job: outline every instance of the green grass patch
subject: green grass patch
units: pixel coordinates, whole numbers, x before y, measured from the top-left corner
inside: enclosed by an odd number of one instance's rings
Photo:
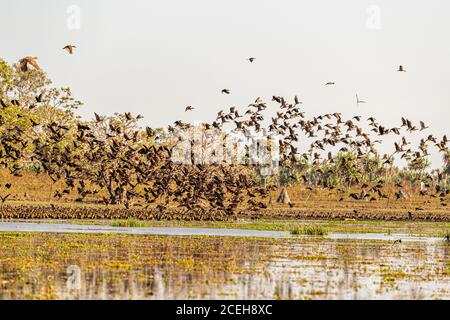
[[[116,227],[136,227],[140,228],[145,227],[148,225],[143,221],[142,221],[132,218],[130,218],[126,220],[116,220],[111,222],[111,226]]]
[[[319,236],[323,236],[327,234],[328,233],[325,229],[320,226],[316,225],[304,225],[302,226],[296,226],[291,232],[291,234],[296,235]]]

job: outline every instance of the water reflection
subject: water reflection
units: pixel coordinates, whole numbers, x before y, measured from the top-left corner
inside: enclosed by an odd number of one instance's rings
[[[278,239],[142,236],[117,235],[111,236],[87,235],[31,234],[16,235],[0,234],[0,299],[254,299],[411,299],[450,298],[450,283],[449,246],[443,243],[404,243],[395,246],[390,242],[298,238],[294,239]]]

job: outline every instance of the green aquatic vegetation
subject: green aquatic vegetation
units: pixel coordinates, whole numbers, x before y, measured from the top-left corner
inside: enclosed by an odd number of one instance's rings
[[[323,236],[327,234],[328,233],[325,229],[320,226],[316,225],[307,225],[305,226],[296,226],[291,232],[291,234],[296,235],[319,236]]]
[[[407,275],[403,270],[395,270],[395,271],[388,268],[382,268],[381,271],[382,280],[383,284],[390,284],[390,285],[394,284],[400,279],[404,279],[408,277],[408,273]]]
[[[248,298],[241,289],[243,283],[250,283],[253,289],[251,298],[264,298],[297,299],[349,297],[357,290],[371,298],[379,298],[391,293],[403,298],[409,298],[409,292],[396,284],[412,284],[424,287],[423,297],[447,298],[450,283],[449,264],[443,257],[448,248],[441,241],[436,246],[436,250],[428,250],[425,244],[403,242],[401,258],[388,241],[377,241],[332,240],[325,238],[295,237],[272,239],[213,237],[187,237],[86,234],[35,234],[25,233],[12,237],[0,232],[0,299],[23,298],[39,299],[94,298],[127,299],[152,298],[159,293],[164,298],[214,299],[223,292],[237,299]],[[68,266],[80,267],[83,286],[83,291],[67,291]],[[343,272],[354,274],[356,283],[339,287]],[[382,291],[362,285],[368,278],[381,279]],[[327,290],[323,289],[324,280],[331,285]],[[418,266],[416,261],[429,261],[429,263]],[[430,282],[439,283],[440,287],[429,286]]]
[[[111,222],[111,226],[116,227],[121,227],[138,228],[145,227],[147,226],[146,222],[138,220],[133,218],[130,218],[126,220],[116,220]]]
[[[275,300],[277,301],[282,300],[282,299],[278,291],[279,290],[275,290],[273,295],[274,297],[273,296],[274,300]]]
[[[320,261],[320,260],[324,261],[329,259],[329,257],[322,255],[307,255],[305,256],[297,256],[296,259],[301,260],[306,260],[315,261],[313,260]]]
[[[130,270],[134,267],[132,265],[128,263],[116,262],[108,262],[104,264],[104,267],[117,270]]]

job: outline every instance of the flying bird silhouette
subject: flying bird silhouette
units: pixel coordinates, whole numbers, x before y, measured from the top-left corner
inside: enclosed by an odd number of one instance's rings
[[[422,121],[420,121],[420,131],[422,131],[427,129],[430,127],[426,126],[426,124]]]
[[[35,57],[28,56],[19,60],[20,68],[22,72],[24,72],[28,71],[28,64],[32,65],[36,70],[41,70],[36,60],[39,58]]]
[[[358,94],[356,94],[356,96],[357,104],[368,103],[366,101],[362,100],[360,100]]]
[[[62,49],[67,51],[69,54],[73,54],[73,49],[78,47],[74,46],[76,45],[66,45],[66,46],[62,48]]]

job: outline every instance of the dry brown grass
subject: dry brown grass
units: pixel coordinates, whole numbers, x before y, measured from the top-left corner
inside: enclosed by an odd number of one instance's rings
[[[350,192],[360,193],[358,187],[344,195],[344,201],[339,201],[342,195],[333,190],[323,189],[315,189],[311,191],[302,186],[293,186],[287,188],[292,205],[277,204],[276,200],[281,189],[271,193],[272,200],[267,209],[258,211],[246,211],[243,205],[241,217],[261,218],[331,219],[382,220],[401,220],[450,221],[450,208],[441,206],[439,199],[428,196],[421,196],[416,192],[406,189],[409,199],[395,200],[394,193],[396,189],[392,187],[385,187],[384,192],[393,198],[373,201],[350,200],[348,196]],[[64,182],[58,182],[53,184],[50,178],[44,175],[37,175],[27,172],[23,173],[22,177],[14,177],[4,170],[0,170],[0,183],[3,187],[6,182],[12,183],[12,187],[8,190],[0,187],[0,195],[7,193],[11,195],[0,214],[0,218],[55,218],[66,219],[78,217],[89,219],[101,218],[112,219],[131,217],[142,219],[155,219],[154,210],[146,210],[142,208],[134,208],[134,210],[127,210],[118,206],[105,206],[101,204],[102,194],[87,197],[82,204],[74,201],[78,197],[76,190],[57,201],[53,196],[56,190],[64,189]],[[173,214],[172,219],[184,219],[187,217],[181,217]],[[170,219],[170,215],[161,218]]]
[[[392,187],[385,187],[384,192],[389,195],[391,199],[385,199],[374,201],[370,201],[354,200],[349,198],[348,194],[353,192],[358,193],[362,191],[357,187],[348,191],[343,201],[339,201],[342,195],[333,190],[323,189],[316,189],[311,191],[302,186],[287,187],[293,209],[332,209],[337,210],[341,209],[348,210],[348,209],[361,210],[398,211],[416,211],[416,208],[421,208],[427,211],[440,212],[445,212],[450,213],[450,208],[442,207],[439,198],[433,198],[429,196],[420,196],[417,192],[410,190],[405,191],[409,195],[408,199],[395,200],[394,194],[397,188]],[[273,203],[272,208],[285,208],[286,206]],[[278,195],[275,191],[272,195],[272,199],[276,199]]]
[[[27,172],[23,172],[20,177],[13,176],[6,170],[0,170],[0,185],[5,185],[5,183],[11,183],[12,187],[8,190],[4,188],[0,188],[0,196],[2,194],[11,193],[9,200],[23,202],[36,202],[49,203],[68,202],[66,203],[74,202],[78,197],[77,191],[72,191],[70,195],[65,195],[61,201],[57,201],[54,197],[55,191],[64,189],[65,185],[64,181],[53,182],[50,177],[44,174],[35,175],[35,173]],[[99,194],[93,197],[86,197],[86,201],[89,203],[93,203],[100,202],[102,194]]]

